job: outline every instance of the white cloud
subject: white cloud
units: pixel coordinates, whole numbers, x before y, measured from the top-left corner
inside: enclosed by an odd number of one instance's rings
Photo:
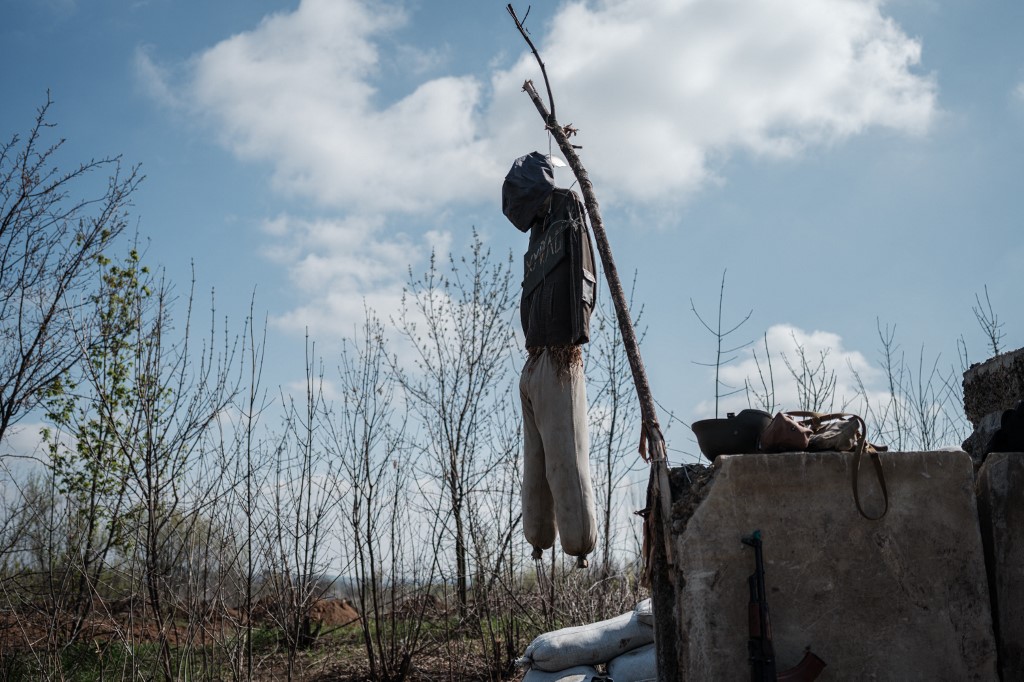
[[[164,67],[156,63],[150,55],[151,48],[147,46],[140,46],[135,49],[134,60],[134,65],[136,77],[147,93],[153,100],[170,109],[180,109],[182,104],[175,89],[171,86],[169,76]]]
[[[824,400],[816,406],[819,411],[863,411],[863,399],[865,392],[873,405],[883,404],[889,396],[878,386],[884,378],[882,371],[870,363],[861,352],[845,348],[843,340],[838,334],[818,330],[809,332],[788,324],[775,324],[766,331],[766,340],[744,350],[738,360],[721,368],[721,381],[727,386],[741,389],[749,385],[754,393],[763,395],[774,390],[775,411],[809,409],[808,398],[819,394]],[[722,399],[718,413],[737,412],[748,407],[764,409],[763,404],[744,390]],[[697,405],[696,412],[700,417],[714,417],[714,401],[709,399]]]
[[[285,384],[285,394],[296,400],[307,400],[311,389],[315,398],[318,393],[320,398],[329,403],[339,399],[340,395],[337,388],[337,384],[333,380],[316,376],[311,386],[306,379],[299,379],[290,381]]]
[[[1013,90],[1012,93],[1013,97],[1016,101],[1020,103],[1024,103],[1024,82],[1020,82]]]
[[[423,75],[441,68],[449,62],[450,56],[450,49],[446,46],[428,49],[423,49],[409,45],[399,45],[396,51],[396,62],[402,64],[412,75]]]
[[[739,0],[623,0],[598,3],[571,2],[560,10],[539,45],[553,81],[561,120],[581,126],[592,171],[614,195],[643,199],[666,199],[709,178],[709,159],[739,151],[787,156],[815,144],[834,142],[877,125],[917,134],[927,129],[935,112],[934,80],[914,73],[922,48],[882,13],[878,0],[768,0],[753,4]],[[533,56],[526,53],[513,68],[493,74],[491,101],[483,101],[484,87],[476,78],[451,76],[425,81],[392,105],[378,103],[380,41],[408,20],[404,13],[354,0],[304,0],[294,12],[271,15],[254,30],[233,36],[196,57],[191,91],[195,106],[212,117],[228,145],[241,157],[273,163],[277,186],[329,206],[380,211],[420,211],[455,201],[491,199],[513,157],[544,143],[534,109],[520,88],[525,77],[540,78]],[[397,48],[424,56],[413,61],[412,72],[438,63],[434,53],[411,45]]]
[[[227,145],[241,157],[273,164],[275,185],[284,191],[314,198],[322,206],[383,212],[423,210],[465,197],[479,197],[497,164],[477,135],[473,117],[479,103],[480,84],[471,78],[445,77],[427,81],[389,107],[376,104],[379,96],[375,83],[380,56],[375,39],[406,21],[400,12],[351,0],[304,0],[295,12],[270,16],[252,31],[235,35],[198,56],[190,89],[196,108],[212,117]],[[417,67],[423,67],[426,53],[418,52]]]
[[[873,0],[769,0],[753,3],[736,0],[624,0],[594,4],[575,2],[562,9],[540,47],[555,88],[560,121],[581,127],[587,161],[602,184],[624,198],[661,199],[697,187],[712,176],[711,159],[739,151],[787,157],[815,144],[830,143],[878,125],[916,134],[927,130],[936,110],[934,79],[912,73],[921,56],[921,44],[907,37]],[[523,95],[517,91],[525,77],[534,78],[543,91],[532,55],[526,55],[510,71],[494,75],[494,120],[514,135],[525,138]]]
[[[46,447],[41,434],[42,430],[46,425],[42,423],[28,422],[12,426],[5,435],[3,446],[5,454],[28,459],[47,459]],[[68,447],[73,446],[74,441],[66,434],[57,432],[56,436]]]
[[[385,320],[398,312],[409,265],[418,261],[420,253],[429,253],[431,248],[448,248],[448,237],[443,233],[431,232],[415,238],[404,234],[387,234],[382,217],[351,216],[335,220],[307,220],[281,215],[266,222],[264,231],[273,241],[265,251],[268,258],[286,268],[290,280],[304,303],[273,320],[275,325],[294,331],[310,330],[314,337],[351,335],[364,321],[367,306]]]
[[[362,310],[362,297],[388,309],[409,262],[426,255],[425,244],[414,238],[389,242],[382,236],[390,222],[464,203],[493,202],[513,157],[547,145],[537,114],[520,87],[527,76],[541,82],[533,56],[526,53],[510,68],[482,78],[455,74],[426,80],[390,101],[384,100],[382,57],[413,53],[409,74],[436,70],[445,54],[431,47],[385,44],[410,18],[394,6],[357,0],[303,0],[295,10],[267,16],[255,29],[228,38],[195,57],[178,96],[214,125],[225,145],[241,158],[271,165],[276,189],[310,201],[315,209],[340,212],[343,218],[300,229],[302,247],[274,249],[307,302],[278,321],[294,326],[315,318],[330,327]],[[882,13],[880,0],[617,0],[566,3],[537,42],[553,79],[560,121],[579,126],[585,161],[608,204],[634,199],[663,211],[722,172],[720,160],[737,153],[787,157],[879,126],[917,135],[927,130],[937,110],[933,78],[915,73],[922,47]],[[160,100],[171,102],[163,72],[140,50],[138,69]],[[373,224],[367,232],[351,225],[359,219]],[[495,30],[512,30],[505,20]]]

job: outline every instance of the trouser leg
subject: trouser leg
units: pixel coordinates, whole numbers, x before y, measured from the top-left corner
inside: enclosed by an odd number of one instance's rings
[[[522,372],[520,382],[520,392],[524,433],[524,465],[522,485],[522,517],[525,537],[535,550],[544,550],[553,547],[556,532],[554,504],[547,478],[543,443],[537,427],[533,402],[530,396],[530,381],[533,377],[532,362],[528,360]]]
[[[582,557],[592,552],[596,544],[596,518],[589,463],[589,442],[585,385],[582,367],[573,367],[567,375],[559,376],[557,368],[547,352],[536,358],[528,384],[534,426],[541,439],[547,485],[554,502],[554,513],[563,550],[569,555]]]

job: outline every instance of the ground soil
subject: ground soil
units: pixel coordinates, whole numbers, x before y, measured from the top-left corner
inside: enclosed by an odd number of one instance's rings
[[[154,619],[137,604],[133,607],[129,601],[96,599],[81,624],[78,639],[102,644],[112,640],[141,643],[160,640],[160,630]],[[75,629],[77,623],[71,614],[56,615],[44,605],[28,604],[21,609],[0,611],[0,650],[34,649],[65,642]],[[242,609],[209,603],[202,606],[202,612],[197,614],[177,613],[166,625],[166,639],[173,647],[186,640],[195,641],[198,633],[201,638],[223,636],[246,625]],[[360,621],[359,614],[347,599],[324,598],[315,603],[310,610],[312,625],[322,631],[357,627]],[[274,614],[284,611],[262,599],[253,607],[253,627],[274,627]]]

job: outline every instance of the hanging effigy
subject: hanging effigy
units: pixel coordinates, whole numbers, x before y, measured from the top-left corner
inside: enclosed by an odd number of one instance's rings
[[[582,345],[589,341],[589,326],[596,295],[594,256],[582,202],[573,191],[555,187],[550,158],[536,151],[515,161],[504,182],[502,194],[503,212],[520,231],[531,233],[524,261],[524,277],[520,313],[528,356],[520,377],[524,430],[524,466],[522,490],[523,525],[527,541],[533,546],[535,559],[552,546],[557,535],[566,554],[578,557],[577,565],[584,567],[596,544],[596,519],[589,464],[589,441]]]

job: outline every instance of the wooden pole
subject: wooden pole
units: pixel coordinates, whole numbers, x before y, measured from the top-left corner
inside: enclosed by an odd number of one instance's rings
[[[551,107],[550,113],[530,80],[525,81],[523,88],[530,97],[573,172],[579,184],[603,265],[641,408],[642,426],[639,450],[641,457],[651,465],[644,522],[644,583],[652,588],[652,602],[658,626],[655,630],[658,673],[659,680],[674,682],[681,680],[679,668],[680,654],[688,645],[681,637],[678,586],[673,551],[671,513],[671,493],[667,464],[666,448],[622,285],[616,268],[592,183],[569,138],[576,131],[558,124],[554,112],[554,99],[544,63],[510,3],[507,8],[521,34],[530,47],[542,71]],[[655,565],[664,567],[663,571],[655,572]]]
[[[617,271],[592,182],[565,130],[548,110],[531,81],[527,80],[522,88],[530,97],[578,181],[602,262],[641,407],[642,425],[640,454],[652,467],[648,490],[648,512],[653,518],[653,525],[659,526],[655,532],[656,538],[649,538],[647,544],[659,540],[664,543],[666,564],[669,571],[669,578],[674,584],[673,573],[674,560],[671,548],[671,504],[665,441],[658,422],[656,410],[621,281]],[[648,583],[652,568],[650,560],[652,547],[647,546],[645,559]]]

